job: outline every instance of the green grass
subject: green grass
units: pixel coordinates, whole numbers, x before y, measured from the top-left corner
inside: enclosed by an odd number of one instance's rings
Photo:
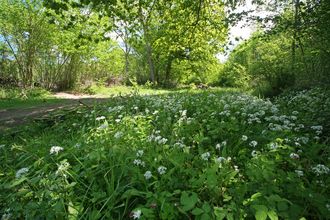
[[[16,99],[16,98],[8,100],[0,100],[0,110],[4,110],[17,109],[29,108],[33,107],[42,106],[59,103],[66,101],[68,99],[62,99],[50,97],[48,97],[46,98],[47,102],[43,102],[43,99],[45,98],[38,98],[20,99]]]

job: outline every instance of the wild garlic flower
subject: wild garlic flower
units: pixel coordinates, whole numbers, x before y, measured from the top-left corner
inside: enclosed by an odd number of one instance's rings
[[[257,146],[258,143],[256,141],[252,141],[252,143],[251,141],[249,145],[253,147]]]
[[[270,145],[270,149],[273,150],[277,150],[278,148],[278,144],[276,143],[271,143]]]
[[[248,137],[244,135],[243,134],[242,139],[243,141],[247,141]]]
[[[227,160],[225,159],[227,158],[222,157],[220,157],[216,159],[219,164],[220,162],[221,166],[224,162],[225,164]]]
[[[118,139],[124,135],[125,134],[121,131],[119,131],[113,136],[117,139]]]
[[[97,121],[105,119],[105,116],[100,116],[102,117],[97,117],[96,119]]]
[[[298,177],[300,177],[304,175],[303,172],[304,171],[296,170],[295,171],[298,175]]]
[[[157,109],[156,111],[154,111],[153,115],[158,114],[158,113]]]
[[[62,174],[65,178],[66,176],[65,171],[67,170],[70,164],[67,162],[63,163],[65,164],[61,164],[58,168],[58,169],[55,174],[57,174],[55,175]]]
[[[57,155],[60,150],[63,150],[63,148],[58,146],[53,146],[50,151],[50,154],[53,154],[55,151],[56,155]]]
[[[166,173],[167,168],[163,166],[159,166],[161,167],[158,167],[158,171],[160,175],[162,175]]]
[[[168,140],[169,139],[163,138],[157,142],[159,143],[157,144],[165,144]]]
[[[290,156],[292,159],[299,159],[299,155],[294,153],[291,153]]]
[[[136,210],[138,211],[134,212],[133,217],[133,219],[139,219],[141,216],[142,211],[140,210]]]
[[[108,124],[102,124],[101,126],[96,129],[98,130],[103,130],[107,128]]]
[[[257,152],[258,151],[253,150],[251,153],[252,157],[258,157],[259,156]]]
[[[146,173],[144,175],[145,179],[149,179],[153,176],[152,175],[151,171],[146,171]]]
[[[29,171],[28,168],[23,168],[19,170],[18,170],[15,177],[18,179],[20,178],[24,178],[25,176],[28,172]]]
[[[221,146],[221,144],[217,144],[216,147],[217,150],[220,150]]]
[[[207,161],[210,156],[210,154],[211,153],[207,152],[201,155],[201,156],[203,160]]]
[[[312,167],[312,169],[318,176],[322,174],[328,174],[330,171],[330,169],[324,165],[323,164],[319,164],[315,167]]]
[[[143,167],[145,167],[145,162],[144,162],[139,159],[136,159],[132,162],[138,166],[141,165]]]
[[[120,119],[115,119],[115,122],[118,123],[122,120]]]
[[[4,149],[5,145],[0,145],[0,149]]]
[[[136,155],[139,157],[143,155],[144,151],[143,153],[143,150],[139,150]]]

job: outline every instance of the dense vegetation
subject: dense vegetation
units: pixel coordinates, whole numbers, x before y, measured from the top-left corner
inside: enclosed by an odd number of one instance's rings
[[[289,93],[276,99],[273,103],[253,96],[227,90],[220,90],[178,92],[161,95],[147,95],[143,96],[136,94],[114,97],[110,102],[95,106],[91,109],[84,107],[56,113],[48,120],[23,128],[20,133],[2,132],[1,150],[1,192],[0,202],[3,219],[105,219],[248,219],[305,219],[325,219],[330,216],[329,171],[329,150],[328,139],[330,132],[327,118],[330,113],[330,92],[316,89],[297,93]],[[317,112],[321,107],[324,112]]]
[[[325,0],[283,0],[253,1],[258,10],[266,12],[267,16],[262,18],[248,12],[233,13],[236,7],[244,5],[244,1],[190,0],[141,0],[137,1],[61,0],[0,0],[0,104],[16,102],[17,98],[35,101],[47,98],[50,91],[71,89],[92,94],[108,91],[104,86],[131,85],[135,92],[123,93],[122,89],[106,103],[76,107],[51,114],[48,119],[26,126],[0,131],[0,213],[3,219],[256,219],[329,219],[330,213],[330,160],[329,151],[330,121],[330,74],[330,31],[328,27],[330,2]],[[258,27],[249,39],[242,42],[229,54],[228,61],[222,63],[214,56],[231,46],[228,37],[229,26],[243,20]],[[137,92],[142,88],[154,91],[164,88],[187,88],[156,95],[142,95]],[[206,90],[192,90],[202,82]],[[235,91],[223,87],[236,87]]]

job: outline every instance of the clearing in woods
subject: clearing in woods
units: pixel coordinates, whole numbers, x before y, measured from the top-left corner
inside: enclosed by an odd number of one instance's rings
[[[86,95],[78,94],[63,92],[59,92],[57,93],[53,93],[52,96],[63,99],[69,99],[65,101],[60,103],[59,103],[42,106],[34,107],[30,108],[20,109],[0,110],[0,130],[17,126],[22,125],[28,123],[32,121],[36,118],[41,118],[47,115],[51,112],[67,107],[79,105],[89,105],[95,102],[100,102],[109,100],[109,98],[99,98],[94,95]]]

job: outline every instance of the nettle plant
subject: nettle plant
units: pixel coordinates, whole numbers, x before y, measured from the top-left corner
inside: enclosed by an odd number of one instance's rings
[[[10,135],[4,136],[0,151],[2,160],[1,169],[1,210],[3,218],[50,219],[214,219],[280,219],[319,218],[326,219],[330,214],[329,183],[329,147],[314,136],[322,137],[323,126],[310,127],[302,121],[297,110],[282,107],[246,94],[234,93],[223,93],[216,90],[210,91],[141,96],[136,94],[115,97],[112,101],[102,106],[95,105],[93,109],[80,109],[77,113],[70,112],[64,113],[67,119],[55,124],[42,123],[36,126],[33,134],[26,132],[12,138]]]

